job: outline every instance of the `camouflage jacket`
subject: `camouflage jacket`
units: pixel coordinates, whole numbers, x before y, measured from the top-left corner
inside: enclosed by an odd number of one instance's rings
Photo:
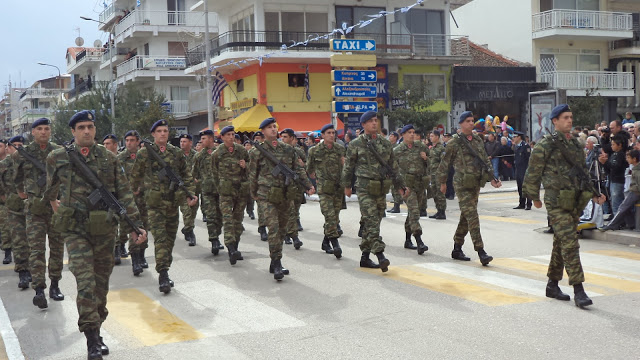
[[[71,162],[65,148],[58,148],[50,153],[46,159],[47,177],[47,184],[43,196],[43,200],[53,201],[59,198],[62,207],[71,208],[76,219],[88,220],[90,210],[95,210],[87,198],[95,188],[88,184]],[[113,193],[123,206],[127,209],[127,213],[138,227],[142,227],[138,210],[135,204],[133,194],[122,166],[115,155],[99,144],[95,144],[89,147],[89,153],[85,158],[80,154],[80,158],[85,160],[90,169],[95,173],[107,190]],[[71,144],[76,150],[80,150],[76,144]]]
[[[160,180],[158,173],[162,169],[160,164],[151,157],[146,147],[144,147],[137,152],[136,159],[131,176],[132,189],[139,189],[144,183],[145,195],[147,190],[155,191],[167,195],[175,193],[179,189],[170,189],[170,181],[166,178]],[[182,150],[168,143],[164,152],[161,152],[155,143],[151,145],[165,162],[183,181],[187,190],[193,194],[196,190],[193,180],[191,170],[188,166],[186,158]],[[179,191],[181,194],[175,197],[175,199],[179,198],[180,203],[186,195]]]
[[[634,192],[635,194],[640,195],[640,164],[633,166],[632,172],[632,176],[631,183],[629,189],[629,190]]]
[[[0,161],[0,195],[7,196],[12,193],[16,193],[15,188],[15,184],[13,178],[13,161],[10,156],[6,156],[5,159]]]
[[[232,152],[224,144],[218,147],[212,154],[213,159],[213,178],[217,188],[220,189],[221,181],[230,181],[234,186],[239,188],[242,183],[246,183],[248,179],[249,157],[247,150],[241,145],[234,143]],[[246,165],[244,169],[238,164],[241,160],[245,160]]]
[[[271,173],[275,165],[257,149],[252,153],[249,169],[249,173],[250,189],[252,196],[257,197],[263,200],[267,200],[267,195],[270,187],[285,187],[285,178],[283,175],[273,176]],[[280,141],[275,140],[271,142],[266,141],[261,144],[264,149],[271,153],[279,160],[298,174],[299,178],[304,182],[307,187],[312,186],[308,178],[304,167],[300,165],[298,161],[299,157],[295,149],[291,146]]]
[[[375,138],[370,135],[362,134],[348,144],[345,164],[342,173],[342,184],[344,188],[351,187],[351,181],[355,171],[356,180],[363,179],[384,180],[382,173],[382,166],[370,151],[366,142],[371,141],[377,151],[381,156],[384,161],[398,172],[398,167],[394,156],[392,144],[382,136],[375,136]],[[400,183],[398,187],[404,187],[404,179],[399,175]]]
[[[16,151],[11,155],[14,160],[15,173],[14,174],[16,191],[24,191],[27,195],[32,196],[41,197],[44,190],[44,186],[40,188],[37,184],[37,179],[44,175],[35,165],[25,158],[17,151]],[[23,148],[43,164],[45,164],[47,156],[56,149],[61,147],[52,143],[48,143],[46,149],[41,149],[39,145],[35,142],[33,142]]]
[[[421,152],[427,152],[426,146],[422,143],[416,140],[411,146],[404,142],[393,149],[394,156],[401,174],[403,175],[409,174],[420,178],[426,175],[428,161],[423,159],[421,156]]]
[[[118,154],[117,157],[125,172],[125,174],[129,180],[131,176],[137,155],[137,151],[135,152],[131,152],[125,148],[125,149]]]
[[[575,137],[568,139],[563,135],[555,131],[553,135],[546,135],[537,143],[532,152],[529,161],[529,165],[525,174],[523,185],[523,196],[529,198],[534,201],[540,201],[540,184],[544,184],[545,194],[544,198],[545,202],[555,206],[558,195],[560,190],[568,190],[579,189],[581,183],[575,175],[571,165],[566,160],[559,148],[556,146],[561,146],[565,148],[575,162],[581,166],[587,171],[584,151]],[[554,143],[553,136],[557,139]]]
[[[302,147],[296,144],[297,145],[293,146],[299,158],[305,163],[307,162],[307,155]]]
[[[325,182],[332,182],[336,187],[340,187],[341,176],[346,149],[341,144],[334,143],[330,149],[323,141],[319,144],[312,147],[309,151],[306,167],[308,174],[315,174],[318,186],[318,192],[322,194],[322,188]]]
[[[218,149],[210,148],[204,148],[194,156],[193,177],[199,183],[202,193],[209,194],[217,194],[218,192],[214,179],[215,171],[213,167],[213,153]]]
[[[485,168],[469,149],[464,142],[468,142],[478,155],[483,159],[489,174],[493,175],[493,168],[484,149],[484,143],[480,135],[474,134],[467,136],[463,134],[456,134],[448,143],[441,161],[438,167],[436,177],[438,185],[446,183],[449,171],[450,164],[452,163],[455,171],[453,179],[455,184],[462,184],[462,179],[465,174],[471,174],[481,176]]]
[[[438,142],[430,149],[429,156],[429,170],[430,174],[433,178],[435,177],[440,163],[444,155],[445,149],[442,143]]]
[[[192,168],[194,164],[194,160],[197,153],[194,149],[189,150],[189,154],[185,154],[183,150],[182,153],[185,157],[187,160],[187,164],[190,170]]]

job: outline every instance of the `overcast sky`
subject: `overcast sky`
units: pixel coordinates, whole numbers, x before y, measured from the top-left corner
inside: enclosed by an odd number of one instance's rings
[[[103,0],[3,0],[0,12],[0,34],[2,34],[2,56],[0,56],[0,89],[5,90],[11,80],[13,87],[27,87],[37,80],[57,75],[57,70],[52,67],[37,65],[38,61],[58,66],[62,74],[66,73],[66,49],[75,45],[75,40],[78,35],[78,28],[86,46],[91,47],[94,41],[98,39],[105,43],[108,34],[98,30],[98,23],[79,19],[80,15],[98,19],[99,13],[104,9]]]

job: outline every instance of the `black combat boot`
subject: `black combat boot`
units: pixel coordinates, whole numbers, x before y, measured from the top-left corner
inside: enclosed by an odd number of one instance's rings
[[[343,231],[340,226],[340,224],[338,224],[337,227],[337,231],[339,236],[342,236],[343,235]]]
[[[159,291],[163,293],[168,294],[171,290],[171,285],[169,281],[168,273],[167,269],[159,272]]]
[[[231,265],[235,265],[241,256],[241,252],[237,250],[236,244],[232,244],[228,246],[227,247],[229,255],[229,260]]]
[[[584,290],[582,283],[579,283],[574,285],[574,301],[576,305],[577,306],[581,308],[588,306],[593,304],[592,300],[589,298]]]
[[[379,262],[379,266],[383,273],[388,271],[388,266],[390,265],[390,261],[385,257],[383,252],[382,251],[374,254],[377,256]]]
[[[446,220],[445,210],[438,210],[434,218],[434,219],[439,220]]]
[[[32,282],[32,278],[31,274],[29,270],[27,270],[26,273],[28,275],[26,275],[29,282],[30,283]]]
[[[477,251],[481,264],[484,266],[488,265],[493,259],[493,257],[487,254],[485,250],[483,249],[481,249]]]
[[[90,330],[86,330],[84,333],[87,340],[88,357],[86,358],[90,360],[103,359],[102,354],[101,347],[99,343],[99,337],[96,329],[92,329]]]
[[[140,253],[140,266],[144,269],[145,269],[149,267],[145,257],[145,250],[147,249],[142,249]]]
[[[361,222],[360,225],[358,233],[358,237],[362,238],[363,236],[364,226]]]
[[[428,216],[428,218],[435,219],[437,215],[440,211],[439,209],[436,213],[430,216]]]
[[[49,297],[55,301],[60,301],[64,300],[64,296],[61,292],[59,288],[58,280],[51,280],[51,284],[49,288]]]
[[[10,264],[12,261],[12,249],[10,248],[5,250],[5,256],[3,260],[3,264]]]
[[[451,254],[452,259],[454,259],[464,261],[470,261],[470,258],[466,256],[462,250],[462,245],[456,244],[454,242],[454,248]]]
[[[48,304],[44,293],[44,287],[39,287],[35,289],[36,294],[33,299],[33,304],[41,309],[47,308]]]
[[[331,247],[330,240],[325,236],[323,239],[321,247],[322,250],[324,251],[328,254],[333,254],[333,250]]]
[[[29,287],[29,283],[28,274],[27,276],[28,271],[24,270],[20,270],[19,273],[19,280],[18,287],[21,289],[26,289]]]
[[[116,265],[120,265],[121,263],[121,259],[120,246],[118,245],[116,245],[114,249],[114,264]]]
[[[360,263],[360,267],[365,268],[380,268],[380,265],[374,262],[369,258],[370,254],[371,253],[367,251],[363,251],[361,257]]]
[[[556,280],[549,279],[546,288],[546,297],[553,298],[564,301],[569,301],[571,297],[567,294],[563,293],[561,289],[558,284],[558,281]]]
[[[100,334],[100,329],[98,329],[97,332],[98,344],[100,348],[102,356],[103,355],[108,355],[109,353],[109,349],[106,344],[105,344],[103,339]]]
[[[303,244],[303,243],[299,238],[298,236],[294,236],[292,237],[294,248],[298,251]]]
[[[195,246],[196,244],[196,237],[194,232],[193,229],[189,232],[189,246]]]
[[[289,235],[285,235],[284,242],[284,244],[291,245],[293,243],[290,236]]]
[[[330,238],[329,240],[333,248],[333,253],[336,258],[339,259],[342,257],[342,250],[340,246],[337,238]]]
[[[282,270],[282,273],[285,275],[289,275],[289,270],[284,267],[281,262],[281,260],[278,261],[280,261],[280,265]],[[274,260],[272,260],[270,265],[269,272],[273,274],[275,269],[274,266]]]
[[[387,212],[392,213],[400,213],[400,203],[394,203],[394,204],[392,208],[393,209],[387,210]]]
[[[427,211],[426,209],[421,209],[420,212],[420,217],[426,217],[428,216]]]
[[[417,251],[419,255],[421,255],[426,251],[428,250],[428,246],[424,244],[421,238],[421,235],[417,235],[413,236],[415,237],[417,245]]]
[[[413,250],[417,249],[417,248],[413,243],[411,239],[412,235],[411,232],[406,232],[406,239],[404,244],[404,248]]]
[[[202,221],[205,223],[207,223],[207,219],[206,215],[203,214]]]
[[[284,274],[282,269],[281,260],[272,260],[271,263],[270,268],[270,272],[274,274],[274,279],[279,281],[283,279],[284,278]]]
[[[218,237],[215,238],[211,240],[212,245],[211,250],[212,254],[217,255],[219,254],[219,248],[220,242],[218,238]]]
[[[134,276],[136,276],[140,275],[143,271],[140,261],[140,254],[142,254],[138,251],[133,251],[130,253],[131,257],[132,269]]]
[[[129,252],[127,251],[125,243],[123,243],[119,246],[121,247],[120,251],[121,255],[121,258],[128,258],[129,254]]]
[[[181,233],[184,235],[185,241],[189,242],[187,241],[189,241],[189,237],[188,233],[184,227],[181,229]]]
[[[297,227],[299,232],[302,232],[304,229],[301,224],[301,223],[300,219],[297,219]]]
[[[259,226],[258,229],[258,233],[259,231],[261,241],[267,241],[268,239],[268,235],[265,226]]]
[[[253,210],[249,210],[248,212],[247,210],[247,213],[251,220],[255,220],[255,219],[254,211]]]

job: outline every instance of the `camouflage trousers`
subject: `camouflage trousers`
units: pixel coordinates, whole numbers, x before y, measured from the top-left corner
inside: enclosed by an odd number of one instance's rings
[[[426,187],[422,187],[419,192],[418,195],[418,199],[417,199],[419,207],[419,210],[425,210],[427,209],[427,205],[428,195]]]
[[[376,253],[384,251],[385,245],[380,235],[380,225],[383,213],[386,209],[386,194],[382,195],[372,195],[366,192],[366,186],[357,186],[358,191],[357,194],[361,216],[361,220],[363,224],[363,237],[360,246],[361,251],[366,252],[364,251]]]
[[[408,214],[404,223],[405,233],[410,233],[413,235],[422,235],[422,229],[419,221],[420,219],[420,202],[423,198],[422,196],[425,190],[418,188],[414,189],[410,189],[409,194],[404,200],[408,208]]]
[[[195,219],[198,211],[199,205],[199,200],[195,205],[191,207],[187,205],[186,201],[180,205],[180,211],[182,214],[184,226],[184,231],[187,232],[193,230],[195,226]],[[195,194],[198,195],[200,194]]]
[[[80,233],[68,232],[63,233],[66,243],[69,260],[69,269],[75,277],[77,286],[77,296],[76,303],[79,315],[78,324],[80,332],[99,328],[108,316],[107,303],[107,296],[109,289],[109,280],[114,264],[114,256],[113,251],[115,244],[116,228],[115,225],[108,235],[92,236],[85,232]]]
[[[290,201],[291,205],[288,210],[288,217],[286,229],[286,235],[293,237],[298,235],[298,221],[300,218],[300,208],[302,203],[301,198],[294,200]],[[303,197],[305,195],[300,196]]]
[[[123,229],[122,223],[119,227],[119,244],[126,244],[128,239],[129,242],[128,246],[129,252],[137,252],[148,248],[148,241],[141,244],[137,244],[132,240],[127,232],[128,225]],[[140,214],[144,229],[149,229],[148,224],[148,220],[146,204],[143,195],[139,194],[140,195],[134,197],[135,202]]]
[[[30,250],[29,261],[30,272],[32,276],[33,281],[31,285],[34,290],[39,287],[46,288],[46,282],[45,277],[47,268],[46,249],[47,238],[49,246],[48,272],[50,280],[60,280],[62,276],[64,249],[64,241],[61,235],[53,229],[51,219],[52,221],[53,210],[49,209],[48,214],[42,216],[34,215],[28,209],[26,215],[27,237]]]
[[[209,241],[217,238],[221,235],[222,231],[222,215],[220,207],[220,198],[219,194],[215,193],[202,193],[202,210],[207,219],[207,226]]]
[[[260,205],[259,207],[258,201],[255,202],[258,204],[257,208],[258,226],[261,227],[266,227],[266,223],[265,219],[264,210]]]
[[[14,268],[15,272],[24,271],[22,270],[29,271],[29,260],[30,250],[26,230],[26,218],[24,214],[12,211],[8,211],[8,220],[11,225],[10,232],[12,248],[15,266]]]
[[[279,204],[275,204],[266,200],[260,199],[258,201],[258,209],[262,208],[265,225],[268,230],[268,238],[270,257],[273,260],[278,260],[282,258],[282,250],[284,237],[288,220],[289,211],[290,205],[290,201],[284,201]]]
[[[155,268],[157,272],[169,270],[173,260],[172,253],[175,242],[179,221],[178,205],[174,201],[162,200],[162,206],[148,206],[148,219],[151,232],[154,240],[156,265]]]
[[[440,211],[445,211],[446,209],[447,202],[446,201],[446,196],[440,190],[439,185],[438,185],[435,177],[432,177],[431,180],[430,190],[429,192],[430,196],[428,196],[433,198],[436,206],[436,209]]]
[[[0,250],[7,250],[12,248],[10,232],[11,227],[14,224],[9,224],[8,213],[8,209],[4,204],[0,204],[0,241],[1,239],[0,246]]]
[[[232,244],[239,242],[243,230],[243,226],[242,224],[244,215],[244,211],[246,204],[246,200],[244,196],[228,196],[220,195],[220,207],[224,229],[224,243],[227,247]]]
[[[570,285],[582,283],[585,281],[583,269],[581,263],[579,252],[580,247],[577,232],[577,224],[581,213],[577,212],[570,212],[557,208],[546,205],[554,232],[553,242],[553,246],[547,275],[549,279],[560,281],[563,277],[563,271],[565,268],[568,275]]]
[[[319,197],[320,208],[325,220],[324,223],[324,235],[328,238],[338,238],[339,236],[337,228],[340,222],[339,215],[342,208],[344,197],[344,193],[339,190],[332,194],[320,194]]]
[[[484,248],[483,242],[481,237],[479,220],[477,211],[477,207],[480,189],[479,187],[473,190],[463,189],[457,186],[455,190],[457,194],[461,213],[458,225],[454,235],[454,242],[459,245],[463,245],[465,241],[465,237],[467,233],[470,233],[472,241],[474,245],[474,250],[477,251]]]
[[[391,186],[391,192],[393,199],[394,204],[402,204],[403,200],[401,194],[396,190],[394,186]]]

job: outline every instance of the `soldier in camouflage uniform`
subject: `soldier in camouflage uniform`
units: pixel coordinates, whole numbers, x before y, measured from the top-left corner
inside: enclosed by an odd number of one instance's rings
[[[378,135],[378,123],[377,114],[371,110],[360,116],[360,122],[364,129],[362,134],[349,143],[342,175],[342,183],[345,195],[350,198],[351,194],[351,180],[355,173],[358,199],[363,225],[363,235],[360,247],[362,254],[360,262],[360,267],[373,268],[379,268],[384,272],[388,271],[389,261],[384,254],[385,245],[380,235],[380,224],[386,205],[386,196],[392,181],[381,177],[381,170],[382,166],[376,159],[368,148],[367,143],[371,142],[379,154],[388,165],[397,168],[391,143],[383,137]],[[404,198],[408,195],[403,179],[400,174],[395,186]],[[379,263],[378,265],[369,258],[371,251],[377,256]]]
[[[79,316],[78,323],[79,329],[87,337],[88,359],[100,359],[109,352],[100,335],[100,327],[107,317],[107,296],[109,289],[109,280],[114,264],[113,251],[117,228],[117,223],[113,217],[109,216],[102,201],[92,206],[88,198],[94,189],[72,163],[65,148],[58,148],[50,153],[46,160],[47,184],[41,200],[47,201],[54,210],[53,225],[62,235],[65,240],[69,257],[69,268],[75,277],[78,291],[76,300]],[[93,114],[87,110],[74,114],[69,123],[76,144],[69,145],[96,175],[107,189],[114,194],[121,204],[127,209],[127,213],[138,226],[142,226],[128,181],[116,156],[94,141],[96,131]],[[140,237],[131,229],[133,240],[146,241],[146,233],[142,229]]]
[[[408,208],[408,214],[404,224],[406,237],[404,248],[409,249],[417,249],[418,254],[422,254],[429,249],[421,240],[422,230],[419,222],[420,218],[420,203],[424,194],[425,172],[427,165],[426,147],[421,141],[414,141],[415,130],[412,124],[408,124],[402,128],[401,133],[403,140],[401,144],[394,148],[393,153],[399,170],[404,179],[407,186],[412,190],[408,196],[404,199]],[[417,248],[412,242],[411,238],[412,234],[415,238],[417,243]]]
[[[3,260],[3,264],[10,264],[12,260],[11,237],[9,233],[10,229],[8,222],[8,211],[6,205],[5,206],[6,194],[4,188],[0,183],[0,238],[1,244],[0,248],[5,251],[5,256]],[[0,162],[4,160],[7,156],[7,144],[5,140],[0,140]],[[0,177],[2,176],[0,173]]]
[[[139,150],[137,154],[131,177],[132,181],[132,188],[135,194],[140,193],[140,188],[144,183],[144,194],[150,229],[154,239],[155,248],[156,270],[159,274],[159,290],[165,294],[170,292],[173,283],[167,274],[173,259],[172,254],[179,222],[178,208],[187,197],[188,206],[193,206],[198,202],[198,197],[194,195],[196,188],[186,158],[180,149],[168,143],[169,129],[167,120],[158,120],[151,128],[151,133],[154,139],[154,143],[150,145],[184,183],[187,190],[193,196],[189,198],[183,189],[172,188],[170,181],[166,177],[160,178],[157,173],[162,170],[160,164],[152,156],[146,146]]]
[[[121,265],[121,258],[129,257],[125,246],[128,239],[127,234],[119,233],[116,240],[115,244],[114,253],[114,261],[115,265]],[[102,139],[102,144],[106,149],[112,153],[117,156],[118,154],[118,137],[114,134],[108,134]]]
[[[0,162],[0,178],[5,195],[6,193],[5,203],[8,215],[7,222],[11,224],[10,232],[12,251],[15,265],[14,269],[19,275],[19,281],[18,286],[21,290],[28,288],[31,281],[31,275],[29,271],[29,260],[30,250],[26,231],[25,200],[19,197],[15,185],[15,172],[14,161],[11,155],[17,151],[14,147],[10,146],[7,149],[7,155],[5,159]],[[14,136],[8,142],[16,146],[22,146],[25,139],[21,136]]]
[[[254,199],[258,201],[258,205],[262,207],[265,223],[268,229],[268,238],[271,262],[269,270],[273,273],[276,280],[282,280],[284,276],[290,273],[281,263],[283,239],[285,234],[290,203],[294,196],[299,195],[298,190],[288,192],[288,186],[285,185],[285,177],[281,175],[273,176],[272,171],[276,165],[257,149],[251,159],[249,172],[250,190]],[[304,169],[299,163],[297,153],[291,146],[277,140],[278,130],[275,118],[268,118],[261,123],[260,127],[266,139],[262,145],[266,151],[270,153],[285,165],[297,173],[300,179],[309,190],[307,194],[312,195],[315,191],[308,178]]]
[[[340,178],[345,159],[346,150],[344,146],[335,142],[336,136],[335,128],[333,124],[327,124],[321,128],[321,132],[323,141],[309,150],[307,166],[307,172],[311,177],[316,179],[319,199],[321,211],[325,219],[324,226],[324,236],[321,249],[339,259],[342,255],[342,250],[337,239],[340,237],[339,226],[340,221],[339,216],[342,206],[344,198],[344,194],[341,187],[341,180]]]
[[[255,207],[255,202],[251,197],[250,191],[247,191],[247,193],[246,210],[247,214],[251,220],[255,220],[255,215],[254,211]],[[253,150],[253,145],[252,141],[248,139],[244,141],[243,145],[248,154]]]
[[[262,241],[267,241],[268,237],[265,219],[264,212],[259,203],[257,203],[258,223],[258,232]],[[264,141],[264,134],[260,131],[256,131],[253,136],[253,141],[262,144]],[[250,162],[252,161],[253,157],[258,151],[254,146],[249,152]],[[250,192],[251,201],[254,201],[252,196]]]
[[[205,130],[200,132],[201,141],[203,145],[203,149],[197,154],[194,160],[193,172],[193,176],[196,182],[201,185],[202,195],[202,211],[207,220],[206,222],[207,226],[209,240],[211,243],[211,251],[214,255],[218,255],[220,249],[225,248],[220,244],[219,237],[221,235],[222,223],[222,214],[220,210],[220,202],[218,189],[214,180],[213,155],[215,142],[213,130]]]
[[[450,164],[454,165],[455,173],[453,181],[455,190],[458,195],[461,216],[454,237],[454,248],[451,255],[453,259],[465,261],[470,260],[462,250],[466,234],[470,233],[474,246],[474,250],[478,252],[480,262],[486,266],[494,259],[486,253],[481,235],[477,207],[480,189],[485,185],[487,178],[492,177],[493,169],[484,149],[484,142],[481,136],[473,134],[474,118],[470,111],[465,111],[459,118],[460,135],[455,135],[447,145],[445,154],[438,167],[436,177],[440,186],[440,191],[445,195],[447,187],[446,183]],[[502,185],[499,179],[495,179],[490,182],[496,189]]]
[[[46,175],[17,151],[11,155],[14,160],[16,189],[20,198],[27,199],[26,214],[27,239],[29,244],[30,252],[29,259],[30,271],[33,281],[31,285],[36,294],[33,299],[33,304],[41,308],[47,308],[47,300],[44,293],[46,286],[45,276],[47,271],[46,246],[48,237],[49,251],[48,268],[51,285],[49,289],[49,297],[56,301],[64,300],[64,296],[60,291],[58,283],[62,276],[64,249],[64,241],[60,234],[52,225],[53,210],[47,202],[42,200],[45,183],[38,184],[39,179],[46,179]],[[32,134],[34,141],[23,149],[39,161],[41,165],[45,164],[46,156],[59,147],[50,142],[51,131],[50,120],[46,118],[40,118],[32,123]]]
[[[571,134],[573,115],[568,105],[564,104],[553,108],[550,116],[556,131],[551,135],[547,135],[537,143],[531,154],[523,185],[523,195],[532,200],[535,208],[541,208],[540,187],[541,182],[545,188],[544,202],[554,230],[554,241],[547,275],[549,279],[546,289],[546,296],[566,301],[570,300],[570,296],[562,292],[557,282],[563,278],[563,269],[568,273],[569,284],[574,287],[574,303],[581,308],[593,304],[585,292],[582,284],[585,280],[579,253],[579,244],[577,232],[577,224],[584,208],[595,192],[591,181],[580,181],[573,166],[581,167],[583,172],[587,174],[585,155],[581,145]],[[592,199],[602,205],[605,199],[604,194]],[[567,160],[567,156],[574,161],[574,165]]]
[[[180,206],[180,210],[182,214],[184,226],[181,231],[185,236],[185,240],[189,241],[189,246],[196,246],[196,238],[194,233],[195,221],[199,205],[197,202],[195,206],[188,206],[185,200]],[[194,160],[196,153],[196,151],[192,149],[192,136],[188,134],[183,134],[179,136],[180,142],[180,147],[186,159],[188,168],[193,171]],[[198,183],[196,183],[196,191],[195,195],[200,196],[200,187]]]
[[[403,201],[403,199],[399,192],[395,189],[393,185],[391,187],[391,192],[393,199],[394,204],[392,208],[386,212],[393,213],[400,213],[400,206]],[[401,137],[397,132],[393,131],[389,135],[389,139],[394,149],[400,145],[397,140]]]
[[[238,247],[243,228],[242,224],[244,209],[246,205],[246,195],[249,191],[248,172],[249,155],[243,146],[234,142],[235,134],[233,126],[227,126],[220,131],[220,135],[224,143],[223,146],[219,146],[213,154],[213,178],[220,195],[220,208],[222,215],[224,230],[224,241],[228,251],[231,265],[235,265],[237,260],[243,260],[242,255]]]
[[[149,268],[145,258],[145,250],[148,246],[147,241],[139,244],[132,239],[129,239],[128,232],[126,228],[127,224],[120,224],[119,234],[121,243],[124,244],[129,240],[129,251],[131,255],[132,265],[132,271],[135,277],[142,273],[144,268]],[[137,131],[131,130],[125,134],[125,149],[118,154],[117,157],[124,169],[128,180],[130,179],[136,159],[140,137]],[[145,229],[148,229],[148,223],[146,207],[144,200],[144,184],[137,195],[133,196]]]
[[[426,157],[427,157],[423,181],[420,185],[421,187],[420,192],[418,195],[419,217],[427,217],[427,201],[429,197],[428,189],[429,187],[428,185],[429,181],[428,181],[430,173],[428,165],[428,158],[430,155],[430,150],[426,145],[424,141],[424,132],[416,130],[414,141],[419,143],[424,150]]]
[[[286,228],[286,235],[284,240],[285,244],[293,244],[297,251],[303,244],[298,236],[299,226],[299,212],[304,196],[302,189],[297,190],[298,195],[291,202],[288,212],[288,220]],[[288,127],[280,132],[280,135],[283,142],[293,147],[298,157],[298,164],[304,168],[306,160],[306,155],[303,149],[300,148],[297,144],[297,139],[293,130]],[[289,186],[297,187],[296,183]]]
[[[430,139],[433,145],[430,150],[429,157],[430,181],[430,194],[433,198],[437,209],[437,213],[428,217],[439,220],[446,220],[446,198],[444,194],[440,192],[436,176],[437,170],[445,152],[445,149],[440,140],[440,131],[434,130],[430,135]]]

